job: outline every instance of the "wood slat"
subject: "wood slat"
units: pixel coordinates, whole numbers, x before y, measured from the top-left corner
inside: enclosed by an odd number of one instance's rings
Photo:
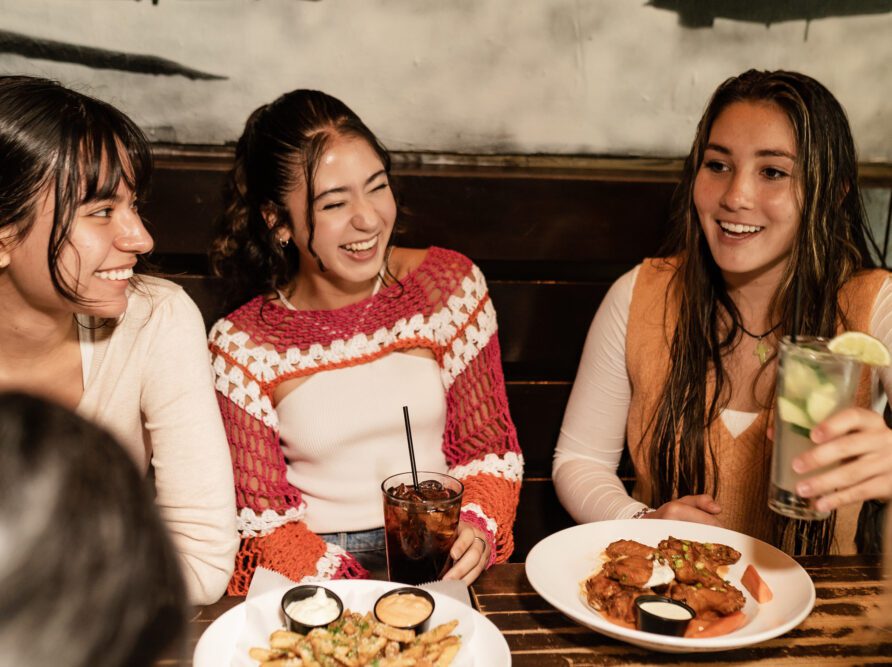
[[[575,377],[585,338],[597,308],[609,288],[609,283],[559,283],[502,281],[491,281],[489,285],[492,299],[497,313],[503,364],[511,378],[562,380],[572,381]]]
[[[892,633],[870,625],[881,620],[877,615],[878,591],[883,590],[880,558],[876,556],[826,556],[797,558],[816,581],[818,602],[813,613],[798,627],[779,637],[750,646],[728,651],[678,654],[657,652],[640,648],[609,638],[571,621],[552,607],[531,588],[522,564],[499,565],[484,573],[472,586],[472,599],[481,612],[502,632],[512,653],[512,664],[529,667],[549,666],[632,665],[779,665],[791,667],[821,665],[887,664],[892,654]],[[187,667],[191,662],[191,652],[201,634],[213,620],[239,602],[242,598],[225,598],[219,602],[205,608],[191,621],[184,652],[171,652],[155,667]]]
[[[532,382],[514,380],[507,382],[507,393],[510,411],[518,433],[518,437],[525,461],[525,474],[527,478],[550,477],[554,450],[557,441],[564,412],[571,388],[571,382]]]
[[[398,182],[400,197],[412,212],[404,222],[405,230],[399,238],[407,245],[417,247],[432,244],[456,249],[480,260],[635,262],[656,252],[664,236],[674,184],[607,182],[565,179],[559,180],[529,178],[467,177],[439,178],[404,176]]]
[[[562,529],[575,525],[574,521],[561,505],[554,490],[554,486],[550,478],[537,478],[526,476],[523,481],[514,529],[515,550],[509,560],[514,563],[524,562],[530,549],[543,538]]]
[[[140,210],[147,223],[147,228],[155,240],[155,251],[160,253],[205,255],[214,235],[214,224],[222,209],[222,191],[225,174],[216,170],[196,167],[188,169],[172,169],[156,168],[152,181],[151,191],[146,201],[140,203]]]
[[[673,183],[637,183],[525,177],[508,179],[496,176],[447,177],[404,175],[394,182],[405,213],[400,217],[398,242],[413,247],[437,245],[458,250],[480,261],[491,260],[585,262],[596,261],[633,263],[656,252],[664,236]],[[186,170],[157,169],[150,196],[141,206],[159,254],[205,254],[214,234],[214,223],[222,209],[223,172],[196,166]]]
[[[620,157],[554,154],[479,154],[415,151],[391,151],[393,173],[453,173],[464,175],[469,172],[499,174],[505,177],[536,175],[541,176],[588,178],[603,180],[677,182],[681,175],[684,159],[679,157]],[[163,169],[184,169],[200,167],[225,171],[229,169],[234,158],[234,146],[226,146],[177,144],[157,142],[152,145],[156,167]],[[892,185],[892,163],[862,162],[859,166],[860,177]]]

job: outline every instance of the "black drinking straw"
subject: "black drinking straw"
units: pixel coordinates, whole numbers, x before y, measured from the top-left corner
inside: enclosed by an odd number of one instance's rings
[[[799,333],[800,323],[801,299],[801,287],[798,274],[795,279],[793,310],[793,316],[791,338],[791,342],[795,344]]]
[[[419,486],[416,465],[414,454],[414,450],[408,408],[404,404],[403,411],[409,454],[412,478],[414,487],[417,491]]]

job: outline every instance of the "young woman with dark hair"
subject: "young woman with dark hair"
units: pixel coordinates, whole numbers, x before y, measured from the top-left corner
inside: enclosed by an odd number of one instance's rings
[[[798,494],[818,498],[819,510],[837,510],[829,521],[794,524],[771,513],[767,504],[777,342],[793,331],[794,289],[802,292],[799,334],[832,337],[842,330],[867,331],[892,346],[892,288],[886,271],[873,268],[873,242],[859,194],[855,148],[845,113],[830,91],[812,78],[791,72],[749,71],[724,82],[714,94],[702,118],[676,194],[676,211],[666,259],[649,259],[615,282],[593,321],[564,420],[554,462],[554,478],[561,501],[578,521],[636,517],[681,519],[726,526],[803,553],[852,552],[864,534],[866,510],[858,530],[862,501],[892,497],[892,434],[872,406],[885,400],[875,378],[863,377],[857,407],[830,417],[811,432],[816,447],[793,463],[804,473],[836,461],[844,464],[800,483]],[[627,440],[637,484],[630,497],[615,473]],[[892,393],[892,370],[879,373],[886,394]]]
[[[446,576],[471,582],[492,562],[505,560],[513,548],[512,529],[522,473],[522,459],[506,401],[494,311],[482,274],[465,256],[438,248],[411,250],[390,245],[398,210],[391,187],[389,154],[357,116],[339,100],[318,91],[296,90],[253,112],[238,143],[226,198],[227,208],[212,253],[212,262],[228,286],[231,303],[240,307],[214,325],[210,338],[218,395],[232,450],[242,543],[230,592],[244,594],[256,566],[266,566],[292,578],[365,576],[365,567],[380,575],[384,564],[382,481],[391,474],[407,471],[409,465],[401,406],[410,408],[418,468],[457,476],[465,485],[459,534],[451,552],[456,562]]]
[[[231,574],[237,539],[233,517],[232,473],[224,433],[213,392],[202,319],[195,305],[178,286],[161,279],[133,274],[139,257],[153,247],[136,207],[147,185],[152,165],[148,142],[134,123],[114,107],[41,78],[4,76],[0,78],[0,390],[20,389],[55,401],[111,430],[144,473],[152,472],[158,504],[182,556],[191,601],[209,604],[221,595]]]

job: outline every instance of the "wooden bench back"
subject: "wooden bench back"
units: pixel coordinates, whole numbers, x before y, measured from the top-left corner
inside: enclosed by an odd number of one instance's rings
[[[671,198],[681,165],[671,161],[622,161],[571,159],[560,162],[534,158],[492,159],[490,164],[433,166],[413,155],[396,155],[395,186],[406,213],[401,216],[399,244],[411,247],[443,246],[469,255],[485,271],[498,317],[509,401],[526,461],[526,470],[515,533],[517,547],[512,560],[520,562],[539,539],[573,523],[558,503],[551,480],[551,459],[588,326],[607,289],[618,276],[658,250],[665,236]],[[153,259],[168,276],[184,286],[200,306],[208,326],[221,314],[216,281],[208,275],[206,256],[214,220],[221,209],[221,188],[232,157],[227,150],[192,151],[159,150],[152,198],[143,208],[156,243]]]

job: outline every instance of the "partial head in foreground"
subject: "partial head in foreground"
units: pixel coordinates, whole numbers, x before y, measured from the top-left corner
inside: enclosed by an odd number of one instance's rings
[[[185,593],[179,563],[146,483],[120,445],[109,434],[71,412],[47,401],[19,393],[0,393],[0,591],[0,652],[6,664],[28,667],[148,667],[181,636],[186,618]]]

